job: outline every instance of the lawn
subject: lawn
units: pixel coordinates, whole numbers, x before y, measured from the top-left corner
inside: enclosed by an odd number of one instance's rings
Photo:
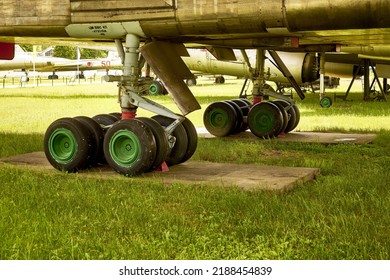
[[[198,149],[191,160],[198,161],[251,163],[257,165],[317,167],[322,171],[315,181],[301,185],[289,192],[277,193],[266,191],[243,191],[234,187],[226,188],[201,184],[194,186],[179,183],[167,186],[160,182],[136,178],[117,177],[103,180],[86,178],[79,174],[40,171],[6,165],[0,166],[0,259],[390,259],[390,238],[387,231],[390,226],[390,196],[388,188],[390,177],[387,169],[390,162],[390,127],[389,104],[385,102],[362,102],[360,93],[351,93],[352,102],[335,102],[333,107],[326,109],[320,108],[317,94],[308,93],[308,98],[297,103],[301,111],[301,120],[297,131],[348,131],[378,133],[378,138],[371,144],[360,145],[348,144],[327,145],[316,143],[285,143],[261,140],[255,141],[225,139],[199,139]],[[61,116],[93,115],[118,111],[115,84],[22,89],[0,89],[0,157],[42,150],[42,141],[46,126]],[[227,85],[213,85],[209,83],[192,88],[203,109],[188,116],[198,128],[202,125],[202,112],[210,102],[237,97],[241,84],[235,80],[228,80]],[[176,111],[168,96],[152,98]],[[150,115],[140,110],[139,115]]]

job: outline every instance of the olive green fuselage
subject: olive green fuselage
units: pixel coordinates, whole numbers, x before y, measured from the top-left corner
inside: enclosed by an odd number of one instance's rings
[[[339,44],[355,42],[382,43],[389,42],[390,17],[387,15],[390,10],[390,1],[378,0],[334,0],[330,1],[288,0],[152,0],[111,1],[55,0],[8,0],[1,3],[0,15],[3,20],[0,24],[0,39],[23,37],[39,37],[107,39],[121,38],[128,33],[133,33],[145,38],[162,38],[180,41],[199,42],[206,40],[234,40],[299,36],[301,44]]]

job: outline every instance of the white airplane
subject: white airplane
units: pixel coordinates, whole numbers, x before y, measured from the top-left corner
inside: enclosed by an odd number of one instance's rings
[[[107,58],[95,59],[81,59],[75,60],[45,55],[49,50],[47,49],[42,52],[32,53],[34,52],[25,52],[19,45],[15,45],[15,54],[13,59],[9,60],[0,60],[0,71],[5,71],[9,70],[25,72],[27,76],[29,71],[46,72],[52,72],[53,74],[48,76],[49,79],[58,79],[56,72],[65,71],[80,71],[82,76],[83,71],[102,69],[122,69],[121,59],[110,51]]]
[[[294,78],[301,87],[314,88],[319,89],[320,83],[320,63],[322,55],[324,65],[323,72],[325,76],[325,84],[326,88],[334,88],[338,86],[339,82],[339,78],[346,78],[351,79],[351,85],[356,78],[364,77],[364,99],[369,100],[369,95],[374,85],[380,83],[379,78],[384,78],[383,84],[383,88],[387,87],[387,80],[390,76],[390,47],[384,46],[379,50],[365,49],[355,49],[347,48],[343,51],[349,51],[349,53],[325,53],[321,54],[293,52],[277,52],[282,59]],[[182,58],[185,63],[194,74],[199,76],[206,75],[216,75],[215,83],[224,83],[223,75],[245,78],[246,79],[251,79],[253,75],[253,70],[252,65],[256,64],[256,50],[247,50],[245,59],[239,50],[233,50],[237,61],[220,61],[209,52],[206,48],[200,49],[188,49],[190,56]],[[288,80],[280,70],[271,56],[267,52],[264,67],[267,81],[275,82],[278,90],[291,86]],[[331,105],[330,97],[327,97],[321,96],[320,104],[325,107]],[[349,87],[345,95],[337,95],[338,98],[346,99],[350,89]],[[375,97],[378,99],[387,99],[383,90],[382,94]],[[196,84],[196,79],[187,80],[187,84],[192,85]],[[374,76],[373,81],[369,80],[370,75]],[[382,55],[378,57],[378,52]]]

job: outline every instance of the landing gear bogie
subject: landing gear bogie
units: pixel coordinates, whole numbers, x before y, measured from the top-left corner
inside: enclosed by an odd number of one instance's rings
[[[191,158],[196,150],[198,142],[196,128],[186,117],[174,130],[170,136],[164,129],[169,126],[176,120],[159,115],[149,118],[143,117],[116,121],[108,114],[102,114],[91,118],[82,115],[74,118],[65,118],[57,120],[50,125],[45,135],[44,146],[46,157],[55,168],[67,172],[75,172],[98,165],[107,164],[117,172],[127,176],[133,176],[158,169],[165,163],[170,166],[182,163]]]
[[[219,137],[226,136],[244,131],[249,128],[254,135],[261,138],[275,138],[283,133],[287,133],[295,129],[298,124],[300,119],[299,107],[283,99],[265,102],[262,102],[252,105],[250,101],[244,98],[225,101],[214,102],[206,108],[203,118],[206,129],[212,134]]]
[[[99,124],[102,126],[108,126],[113,124],[119,120],[120,120],[118,117],[111,114],[98,114],[100,115],[93,116],[92,119],[93,119]]]

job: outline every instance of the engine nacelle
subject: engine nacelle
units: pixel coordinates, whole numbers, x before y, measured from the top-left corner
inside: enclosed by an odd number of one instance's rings
[[[191,57],[182,57],[188,68],[194,72],[198,72],[202,74],[213,74],[226,75],[244,78],[251,78],[251,73],[250,68],[244,61],[243,57],[239,51],[235,51],[237,61],[220,61],[216,59],[206,50],[193,49],[189,51]],[[314,54],[306,53],[278,52],[279,55],[287,67],[298,83],[302,83],[313,82],[319,78],[319,70],[317,60]],[[270,58],[265,60],[265,72],[267,80],[280,83],[288,82],[287,78],[281,72],[274,64],[271,57],[266,56]],[[247,54],[250,61],[251,65],[255,65],[256,61],[256,50],[248,50]]]

